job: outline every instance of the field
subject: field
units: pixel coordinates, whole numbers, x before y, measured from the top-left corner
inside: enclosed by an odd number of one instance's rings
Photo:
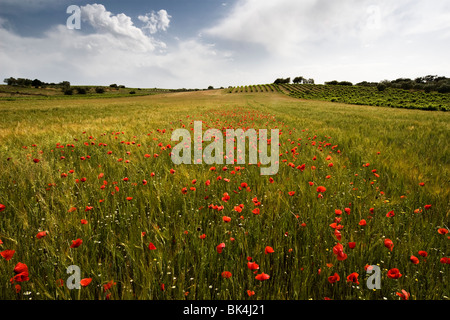
[[[407,90],[392,88],[387,88],[380,92],[377,87],[359,86],[325,85],[303,84],[283,84],[279,85],[271,84],[266,85],[258,85],[234,87],[229,89],[228,92],[233,93],[243,93],[247,92],[252,93],[278,91],[293,97],[303,99],[335,102],[359,105],[381,106],[395,108],[430,110],[450,111],[450,95],[446,93],[428,92],[416,90]]]
[[[75,299],[88,300],[169,299],[185,300],[247,299],[334,300],[449,300],[449,278],[449,224],[450,116],[447,112],[378,107],[299,99],[262,86],[260,91],[231,94],[232,89],[103,98],[4,99],[0,103],[0,299],[39,300]],[[170,140],[172,131],[179,128],[192,129],[195,120],[203,121],[203,128],[280,129],[279,172],[271,176],[262,176],[257,164],[187,164],[175,165],[170,158],[171,149],[179,142]],[[75,265],[80,269],[81,289],[69,289],[67,268]],[[380,288],[371,290],[366,284],[371,266],[380,267]]]

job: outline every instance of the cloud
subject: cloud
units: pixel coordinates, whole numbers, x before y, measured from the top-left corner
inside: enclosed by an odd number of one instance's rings
[[[83,21],[88,23],[100,34],[105,34],[113,36],[123,47],[131,50],[146,51],[153,51],[156,47],[160,47],[164,48],[166,45],[162,42],[158,41],[153,38],[146,35],[144,33],[141,29],[135,26],[130,17],[122,13],[114,15],[110,12],[101,4],[90,4],[81,7],[81,16]]]
[[[152,11],[151,13],[148,13],[144,15],[139,15],[138,18],[141,21],[145,23],[143,29],[147,29],[148,30],[150,34],[154,34],[159,31],[165,31],[168,29],[170,22],[171,17],[167,12],[166,10],[162,9],[157,12]]]
[[[22,36],[7,28],[8,22],[4,17],[0,19],[0,69],[2,78],[13,77],[37,78],[47,82],[69,81],[73,84],[86,85],[105,85],[116,83],[132,87],[189,88],[204,88],[218,83],[217,77],[223,78],[228,60],[227,51],[218,52],[214,46],[197,38],[174,40],[170,46],[153,38],[135,25],[130,17],[124,14],[112,14],[102,5],[96,4],[81,7],[82,24],[80,30],[70,29],[61,24],[52,27],[38,37]],[[168,28],[170,17],[165,10],[161,10],[156,28],[161,31]],[[94,32],[88,32],[87,25],[91,26]]]
[[[321,78],[325,81],[348,76],[356,81],[369,80],[376,81],[395,75],[407,76],[419,72],[436,72],[440,74],[450,68],[449,62],[444,53],[450,51],[450,2],[443,0],[428,1],[422,0],[399,0],[395,1],[381,0],[345,0],[341,1],[313,0],[296,1],[288,0],[238,0],[226,16],[212,27],[201,30],[204,37],[219,44],[224,43],[242,48],[236,53],[236,59],[245,55],[245,51],[252,47],[252,52],[256,52],[255,47],[259,48],[260,64],[266,68],[267,74],[286,76],[301,72],[310,72],[308,76]]]

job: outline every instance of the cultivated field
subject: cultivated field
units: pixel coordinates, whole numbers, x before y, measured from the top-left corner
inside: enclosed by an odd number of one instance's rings
[[[364,106],[298,99],[260,85],[257,92],[230,93],[234,90],[214,90],[113,98],[10,99],[0,100],[0,299],[250,299],[379,299],[395,300],[404,299],[449,300],[449,290],[449,230],[450,116],[447,112]],[[262,177],[257,164],[173,165],[170,156],[171,149],[179,142],[171,140],[172,130],[180,128],[192,129],[195,120],[203,121],[203,128],[280,129],[279,173]],[[68,266],[80,267],[81,289],[68,289]],[[380,289],[369,289],[366,282],[372,265],[380,267]]]

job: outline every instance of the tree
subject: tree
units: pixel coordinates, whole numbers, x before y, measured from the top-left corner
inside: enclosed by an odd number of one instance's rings
[[[306,79],[304,77],[300,76],[296,77],[295,77],[292,82],[295,84],[298,84],[304,82]]]
[[[36,79],[34,79],[31,84],[33,87],[37,88],[42,86],[43,84],[40,80]]]

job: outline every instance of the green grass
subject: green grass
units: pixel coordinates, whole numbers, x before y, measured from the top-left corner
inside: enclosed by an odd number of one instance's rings
[[[0,259],[0,299],[105,299],[110,292],[110,299],[311,299],[401,299],[395,294],[403,289],[411,294],[410,299],[443,300],[449,297],[449,265],[439,261],[448,255],[449,236],[438,233],[438,229],[449,227],[449,113],[374,107],[315,101],[303,101],[277,93],[228,94],[225,89],[207,91],[104,99],[69,99],[0,101],[0,203],[6,207],[0,214],[0,251],[16,250],[11,260]],[[204,120],[203,128],[280,128],[280,167],[271,184],[268,176],[261,176],[257,165],[223,165],[216,165],[216,171],[210,171],[210,165],[174,165],[170,159],[171,131],[179,127],[193,128],[193,120]],[[69,290],[65,284],[69,265],[79,265],[82,278],[92,278],[92,282],[79,290]],[[382,272],[381,289],[375,291],[367,289],[365,265],[379,264]],[[21,282],[20,292],[9,282],[19,261],[29,267],[29,281]],[[247,265],[247,256],[260,265],[257,273],[270,274],[270,280],[258,281]],[[330,226],[336,219],[335,209],[341,209],[342,238],[339,242]],[[343,244],[347,259],[338,262],[332,250],[338,242]],[[388,279],[386,271],[397,267],[403,275],[398,279]],[[347,283],[346,276],[357,271],[360,284]],[[385,237],[395,242],[392,252],[383,245]],[[342,280],[332,285],[327,279],[336,272]],[[255,196],[260,202],[260,215],[253,214]],[[70,248],[72,240],[83,239],[81,247]],[[318,198],[317,186],[326,186],[323,198]],[[215,249],[219,243],[227,244],[220,255]],[[103,286],[112,280],[117,283],[105,292]],[[230,271],[233,277],[226,279],[221,277],[222,271]],[[36,233],[48,230],[47,236],[37,240]],[[233,210],[239,203],[245,205],[241,214]],[[412,254],[420,259],[417,265],[408,260]],[[231,196],[228,202],[221,200],[225,191]],[[418,255],[419,250],[428,251],[427,259]],[[274,253],[265,254],[265,246],[272,246]],[[223,211],[214,210],[211,205],[224,205]],[[222,222],[223,215],[233,218],[229,223]],[[357,242],[354,250],[348,247],[347,242]],[[362,218],[368,222],[364,227],[358,225]],[[304,172],[295,167],[306,164]],[[148,250],[150,241],[157,250]],[[395,217],[385,217],[393,209]],[[344,208],[351,208],[351,214],[344,213]],[[247,290],[256,291],[250,298]],[[65,283],[58,287],[59,278]]]

